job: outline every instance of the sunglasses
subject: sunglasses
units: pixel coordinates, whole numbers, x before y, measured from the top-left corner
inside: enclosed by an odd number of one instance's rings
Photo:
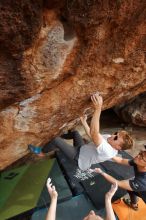
[[[114,133],[115,137],[113,139],[114,141],[118,140],[118,132],[116,132]]]
[[[139,151],[141,152],[138,154],[143,161],[146,162],[146,158],[145,160],[143,151]]]

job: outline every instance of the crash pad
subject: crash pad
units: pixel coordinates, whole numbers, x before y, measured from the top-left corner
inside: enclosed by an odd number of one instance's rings
[[[112,204],[114,211],[118,217],[119,220],[129,220],[127,219],[134,220],[146,220],[146,205],[140,197],[138,203],[139,210],[137,211],[134,210],[127,206],[123,201],[124,200],[120,200],[120,202],[116,202]]]
[[[18,215],[26,212],[33,209],[36,205],[39,197],[48,175],[54,162],[54,160],[43,160],[45,161],[38,162],[34,164],[31,164],[27,165],[7,171],[2,173],[0,180],[0,220],[4,220]]]

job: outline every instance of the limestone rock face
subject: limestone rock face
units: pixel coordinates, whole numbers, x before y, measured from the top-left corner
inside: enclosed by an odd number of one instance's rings
[[[0,79],[0,118],[1,122],[0,127],[0,168],[2,169],[28,153],[27,146],[30,143],[38,145],[43,145],[54,136],[59,134],[68,127],[72,127],[75,123],[79,121],[79,116],[84,112],[91,112],[91,108],[90,95],[97,91],[103,93],[104,103],[103,110],[118,104],[122,103],[138,95],[146,90],[146,13],[145,0],[111,1],[81,0],[77,1],[39,0],[1,0],[0,3]]]
[[[146,127],[146,93],[143,93],[130,101],[126,104],[121,105],[115,108],[116,113],[125,121],[131,123],[132,123],[139,126]]]

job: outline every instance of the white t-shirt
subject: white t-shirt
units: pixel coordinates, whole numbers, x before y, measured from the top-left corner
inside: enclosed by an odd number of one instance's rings
[[[92,164],[94,164],[98,163],[103,162],[112,158],[118,154],[118,151],[111,146],[107,141],[107,138],[111,136],[109,135],[102,135],[103,139],[101,144],[97,147],[93,142],[91,142],[82,146],[80,149],[80,151],[78,161],[78,165],[81,170],[86,170],[90,168]]]

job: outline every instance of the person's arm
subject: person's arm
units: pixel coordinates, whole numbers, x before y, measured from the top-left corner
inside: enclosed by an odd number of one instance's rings
[[[99,168],[95,168],[94,170],[95,172],[100,174],[108,181],[113,184],[115,182],[117,182],[117,185],[122,188],[126,190],[134,191],[133,190],[130,186],[129,181],[130,180],[118,180],[113,177],[110,175],[106,173]]]
[[[103,102],[103,101],[102,97],[98,94],[95,94],[91,96],[92,104],[93,102],[94,112],[91,120],[90,129],[90,133],[92,140],[95,144],[98,147],[102,142],[102,137],[100,133],[100,127],[99,123],[101,111],[102,106]]]
[[[117,163],[120,164],[125,165],[129,165],[130,167],[129,160],[128,159],[124,159],[120,157],[113,157],[112,160]]]
[[[48,212],[46,218],[46,220],[55,220],[56,218],[56,213],[57,199],[52,199],[51,202]]]
[[[52,186],[51,180],[50,177],[47,181],[47,188],[51,199],[51,203],[47,213],[46,220],[55,220],[56,218],[56,212],[57,200],[58,194],[55,188],[55,186]]]
[[[114,212],[112,207],[111,200],[116,191],[118,186],[116,181],[113,185],[112,183],[111,189],[106,193],[105,197],[105,201],[106,215],[106,220],[116,220]]]
[[[90,127],[88,126],[87,119],[87,115],[83,115],[85,116],[80,117],[80,119],[84,128],[85,131],[87,135],[91,138],[90,131]]]

